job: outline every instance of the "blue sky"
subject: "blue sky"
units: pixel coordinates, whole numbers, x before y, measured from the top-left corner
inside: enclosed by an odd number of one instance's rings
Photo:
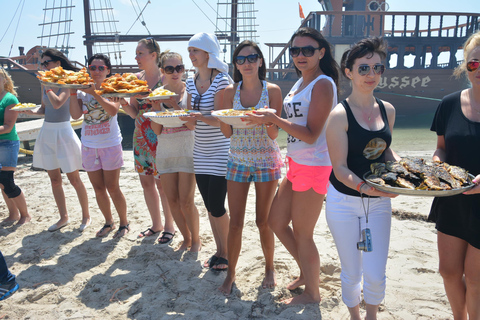
[[[151,0],[144,12],[144,19],[146,26],[152,34],[193,34],[199,32],[214,32],[216,16],[217,1],[211,0]],[[3,15],[0,21],[0,56],[8,56],[12,45],[12,56],[18,54],[18,46],[24,46],[26,51],[35,45],[40,45],[40,39],[36,38],[41,35],[42,29],[39,25],[43,20],[43,9],[46,1],[26,0],[23,9],[15,38],[14,37],[21,6],[11,22],[18,5],[24,0],[2,0]],[[287,42],[291,35],[299,25],[301,21],[298,13],[298,1],[286,0],[258,0],[255,4],[257,23],[257,30],[258,40],[264,53],[268,58],[268,48],[262,43],[282,43]],[[425,1],[411,0],[393,0],[388,2],[390,7],[389,11],[425,11],[466,12],[471,11],[471,7],[474,0],[457,0],[453,6],[451,1],[443,0],[438,1],[432,0]],[[83,22],[83,0],[74,0],[72,32],[76,32],[71,36],[71,45],[76,47],[70,54],[70,59],[83,62],[86,54],[83,44],[84,27]],[[135,0],[110,0],[115,10],[115,19],[118,20],[117,28],[120,33],[125,33],[132,25],[137,17],[133,9],[132,4]],[[187,42],[166,42],[160,44],[162,50],[169,49],[176,51],[183,55],[185,64],[190,67],[187,51]],[[122,64],[135,64],[134,56],[135,44],[126,44],[122,48],[127,51],[122,54]],[[311,11],[321,11],[321,6],[317,0],[300,0],[305,16]],[[138,21],[128,34],[147,34],[147,31]],[[136,0],[141,8],[145,6],[148,0]],[[12,23],[6,33],[9,23]]]

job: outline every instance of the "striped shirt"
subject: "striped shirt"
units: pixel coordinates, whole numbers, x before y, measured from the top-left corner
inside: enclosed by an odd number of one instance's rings
[[[227,171],[228,153],[230,146],[230,141],[224,136],[219,127],[211,126],[201,121],[198,121],[195,130],[195,140],[193,153],[195,174],[203,174],[219,176],[225,176]],[[199,106],[201,112],[208,112],[214,110],[214,102],[215,94],[219,91],[226,88],[229,84],[227,75],[219,72],[206,92],[201,95]],[[199,95],[194,82],[194,78],[192,77],[186,80],[186,90],[191,96],[191,104],[193,107],[195,97]]]

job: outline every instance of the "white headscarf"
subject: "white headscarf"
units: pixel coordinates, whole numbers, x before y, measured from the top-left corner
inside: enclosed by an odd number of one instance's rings
[[[214,34],[202,33],[198,33],[191,37],[188,43],[188,47],[194,47],[206,51],[209,55],[208,68],[216,69],[221,72],[228,75],[228,65],[219,58],[220,52],[220,46],[219,42],[217,38]]]

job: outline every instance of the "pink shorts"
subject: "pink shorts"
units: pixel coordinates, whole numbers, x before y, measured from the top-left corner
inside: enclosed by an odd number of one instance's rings
[[[88,172],[96,171],[102,169],[108,171],[115,170],[120,168],[124,165],[123,158],[123,153],[121,144],[112,147],[102,148],[91,148],[87,147],[82,144],[82,164],[84,169]]]
[[[332,170],[332,166],[311,166],[299,164],[295,162],[289,157],[287,157],[288,167],[286,177],[292,184],[292,191],[302,192],[306,191],[312,188],[316,193],[321,194],[326,194],[330,175]]]

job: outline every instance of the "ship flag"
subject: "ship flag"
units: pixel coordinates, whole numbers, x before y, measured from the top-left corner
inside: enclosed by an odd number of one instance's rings
[[[298,3],[299,7],[299,15],[301,19],[305,19],[305,16],[304,15],[302,5],[301,7],[300,3]]]

